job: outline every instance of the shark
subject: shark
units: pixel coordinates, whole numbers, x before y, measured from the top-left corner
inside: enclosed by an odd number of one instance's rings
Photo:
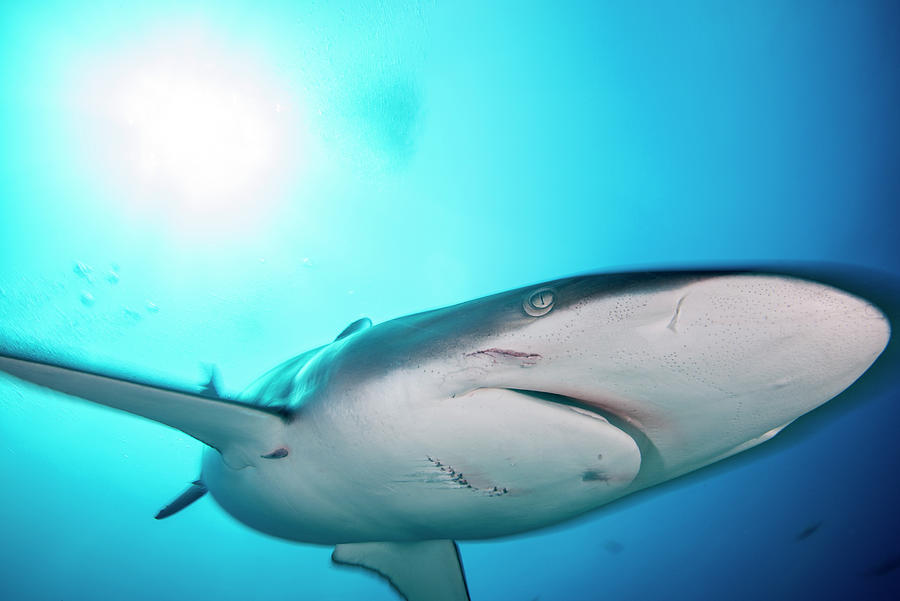
[[[208,493],[233,518],[265,534],[301,543],[334,546],[332,561],[376,572],[409,601],[465,601],[470,599],[457,541],[504,537],[556,525],[755,448],[852,387],[882,356],[890,341],[895,291],[878,290],[879,277],[847,277],[816,268],[640,271],[571,276],[375,324],[365,317],[352,323],[333,340],[275,366],[234,398],[222,393],[216,370],[203,386],[176,386],[75,362],[53,360],[18,347],[0,350],[0,371],[27,383],[147,418],[185,432],[205,444],[199,477],[157,514],[157,520],[172,516]]]

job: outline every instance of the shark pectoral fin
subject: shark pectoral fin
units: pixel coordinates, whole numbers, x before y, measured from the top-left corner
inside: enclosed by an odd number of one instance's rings
[[[431,541],[350,543],[336,545],[332,558],[335,563],[361,567],[375,572],[386,579],[408,601],[469,601],[468,590],[456,542],[449,540],[429,540]]]
[[[192,504],[206,494],[207,488],[200,480],[196,480],[180,495],[174,500],[158,512],[154,519],[160,520],[171,516]]]
[[[207,393],[184,390],[34,359],[0,353],[0,370],[24,381],[120,410],[126,411],[176,428],[218,450],[229,465],[236,468],[252,464],[261,453],[268,451],[283,426],[283,420],[276,412],[221,398],[210,398]]]

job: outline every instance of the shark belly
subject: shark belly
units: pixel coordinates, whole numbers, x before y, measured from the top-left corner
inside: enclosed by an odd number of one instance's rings
[[[290,540],[327,544],[370,541],[395,541],[445,539],[465,540],[509,535],[556,523],[590,510],[625,494],[641,468],[641,450],[633,438],[598,414],[536,398],[518,391],[489,388],[438,401],[402,403],[374,400],[371,415],[385,416],[389,405],[391,419],[377,419],[350,429],[345,422],[336,422],[328,436],[331,450],[316,457],[292,456],[237,470],[227,467],[213,451],[205,456],[203,479],[220,505],[237,519],[258,530]],[[296,468],[296,461],[322,465],[329,479],[317,478],[313,491]]]
[[[429,403],[412,403],[401,416],[408,437],[390,472],[382,476],[392,512],[405,523],[411,535],[460,540],[508,535],[553,524],[604,504],[623,494],[641,469],[641,452],[635,440],[600,415],[544,400],[519,391],[499,388],[487,388]]]

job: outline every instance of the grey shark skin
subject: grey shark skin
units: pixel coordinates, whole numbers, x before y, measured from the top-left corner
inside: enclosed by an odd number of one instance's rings
[[[370,326],[368,319],[353,323],[333,342],[304,353],[271,370],[234,400],[218,398],[215,385],[193,392],[36,360],[21,354],[0,356],[0,370],[24,380],[153,419],[180,429],[206,443],[199,482],[230,515],[253,528],[284,539],[335,546],[334,561],[378,571],[409,601],[469,599],[454,541],[507,536],[559,523],[761,444],[792,422],[846,390],[873,364],[888,344],[891,325],[883,312],[871,302],[831,285],[780,272],[672,272],[577,276],[515,290]]]

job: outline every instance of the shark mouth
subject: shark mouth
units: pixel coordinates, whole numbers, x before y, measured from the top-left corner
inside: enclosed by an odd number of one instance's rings
[[[589,419],[601,419],[623,432],[631,438],[637,446],[641,456],[641,465],[638,473],[635,478],[636,483],[643,482],[646,477],[662,467],[663,463],[660,452],[641,427],[632,420],[619,414],[603,404],[601,400],[589,400],[563,394],[543,391],[508,387],[504,389],[540,401],[565,406]],[[600,479],[596,474],[585,472],[584,477],[585,481]]]
[[[590,418],[603,420],[632,438],[641,453],[641,469],[637,476],[638,480],[650,470],[656,470],[662,466],[661,454],[637,421],[625,413],[623,405],[627,406],[627,399],[612,400],[601,394],[596,395],[579,391],[552,392],[545,390],[536,390],[507,385],[497,387],[538,401],[565,406]],[[499,367],[517,367],[523,369],[535,368],[546,358],[540,353],[522,351],[510,348],[490,347],[468,352],[463,355],[466,360],[478,362],[483,368],[491,369]],[[680,300],[671,324],[676,322],[681,306]]]
[[[418,420],[427,431],[423,438],[422,455],[416,458],[415,473],[403,474],[403,481],[426,481],[443,489],[463,489],[476,496],[500,500],[504,498],[535,498],[552,505],[554,497],[580,511],[628,491],[640,472],[643,452],[654,454],[653,447],[642,432],[609,410],[566,395],[506,386],[488,386],[451,396],[435,410],[439,419]]]

